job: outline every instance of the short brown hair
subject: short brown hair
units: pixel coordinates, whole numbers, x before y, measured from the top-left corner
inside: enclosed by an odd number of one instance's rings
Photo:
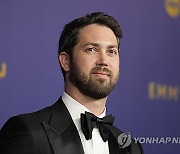
[[[120,46],[120,40],[122,37],[122,31],[119,24],[118,23],[113,17],[103,13],[104,12],[93,12],[95,13],[87,14],[86,16],[78,18],[65,25],[60,37],[59,41],[58,56],[63,51],[69,54],[70,58],[72,58],[72,53],[73,49],[76,45],[78,42],[78,38],[80,29],[88,25],[96,23],[102,25],[106,26],[111,29],[114,33],[118,41],[118,46]],[[65,75],[65,73],[62,67],[61,68],[63,75],[64,77]]]

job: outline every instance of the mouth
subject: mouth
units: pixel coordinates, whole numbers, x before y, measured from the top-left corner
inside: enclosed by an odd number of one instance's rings
[[[111,71],[107,68],[99,67],[95,67],[97,68],[93,68],[91,74],[95,77],[105,79],[110,78],[111,74]]]
[[[98,72],[94,72],[91,74],[101,77],[109,77],[111,75],[109,73],[100,71],[96,71]]]

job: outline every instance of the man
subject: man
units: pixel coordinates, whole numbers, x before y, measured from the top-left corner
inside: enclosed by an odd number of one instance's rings
[[[121,147],[118,143],[118,136],[123,133],[113,125],[114,117],[110,115],[104,118],[106,110],[106,102],[108,94],[111,92],[118,80],[119,74],[119,51],[120,41],[122,34],[120,27],[114,18],[101,12],[96,12],[83,17],[76,19],[65,26],[59,41],[59,60],[65,83],[65,91],[63,95],[56,103],[51,106],[34,113],[26,114],[13,117],[4,125],[0,132],[0,153],[5,154],[85,154],[139,154],[143,153],[141,146],[132,140],[130,145],[126,147]]]

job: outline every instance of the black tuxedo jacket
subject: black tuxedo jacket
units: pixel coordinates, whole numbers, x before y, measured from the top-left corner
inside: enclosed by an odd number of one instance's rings
[[[49,107],[43,109],[34,113],[25,114],[16,116],[9,119],[0,131],[0,154],[84,154],[82,143],[75,125],[73,122],[71,117],[68,111],[61,98],[57,102]],[[120,130],[113,126],[110,136],[108,141],[110,154],[142,154],[143,152],[141,146],[133,141],[130,146],[123,149],[119,148],[117,140],[118,135],[122,133]]]

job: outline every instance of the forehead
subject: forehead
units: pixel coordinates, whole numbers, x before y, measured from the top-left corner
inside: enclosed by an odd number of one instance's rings
[[[80,29],[79,34],[78,41],[81,42],[94,42],[99,43],[97,42],[101,43],[102,42],[116,45],[118,44],[117,39],[113,31],[108,27],[103,25],[97,24],[93,24],[86,26]]]

